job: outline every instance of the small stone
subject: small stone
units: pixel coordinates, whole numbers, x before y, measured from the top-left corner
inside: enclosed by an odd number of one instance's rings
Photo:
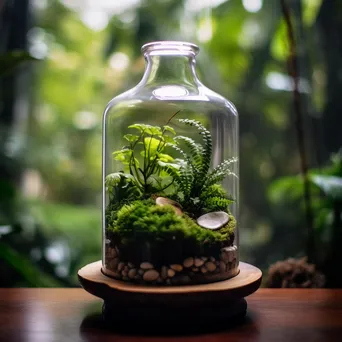
[[[110,247],[107,248],[107,253],[106,253],[108,257],[112,258],[116,258],[117,257],[117,253],[115,249]]]
[[[183,266],[187,268],[188,268],[192,267],[194,263],[194,259],[191,257],[188,258],[183,261]]]
[[[144,270],[146,270],[153,269],[154,267],[151,263],[147,262],[144,262],[140,264],[140,268]]]
[[[220,260],[219,265],[220,272],[224,273],[226,270],[226,266],[224,262],[222,260],[221,262]]]
[[[208,263],[207,261],[205,265],[208,271],[211,272],[215,271],[216,267],[216,266],[213,262],[209,261]]]
[[[134,268],[134,263],[133,265],[130,261],[128,264],[129,269],[130,268]]]
[[[172,200],[165,197],[157,197],[156,200],[156,204],[160,206],[167,206],[165,205],[171,206],[173,210],[174,210],[177,215],[182,216],[183,214],[183,213],[181,209],[181,205],[177,202]]]
[[[201,271],[203,274],[207,273],[208,269],[207,271],[207,268],[204,266],[201,267]]]
[[[139,275],[143,275],[144,274],[144,270],[140,269],[139,268],[138,273]]]
[[[208,258],[204,256],[200,258],[204,261],[204,262],[208,260]]]
[[[161,271],[161,275],[162,279],[163,279],[165,280],[168,276],[168,268],[166,266],[162,266]]]
[[[217,260],[212,256],[209,258],[211,262],[215,262]]]
[[[170,279],[171,278],[175,276],[175,271],[172,269],[168,269],[167,271],[167,275]]]
[[[123,269],[124,271],[128,272],[129,270],[129,268],[126,264]]]
[[[194,272],[198,272],[199,270],[199,268],[197,267],[193,267],[192,270]]]
[[[232,261],[232,268],[235,268],[236,266],[237,260],[235,257]]]
[[[237,253],[236,249],[232,246],[228,247],[226,247],[221,250],[221,258],[225,263],[230,262],[235,258]]]
[[[120,262],[118,265],[118,270],[120,273],[123,269],[125,265],[123,262]]]
[[[159,276],[159,272],[158,272],[154,269],[150,269],[145,272],[143,276],[143,280],[148,281],[146,282],[151,282],[157,280]]]
[[[211,212],[203,215],[198,218],[197,221],[198,225],[199,225],[204,228],[214,230],[218,229],[226,225],[229,221],[229,215],[226,213],[222,211],[218,211],[216,212]]]
[[[113,270],[116,270],[118,268],[119,260],[120,259],[116,258],[112,260],[109,262],[109,268]]]
[[[135,268],[131,268],[133,269],[130,269],[128,273],[128,277],[131,279],[134,279],[135,278],[137,274],[137,270]]]
[[[195,258],[194,265],[197,267],[201,267],[204,263],[205,261],[201,259],[197,258]]]
[[[122,272],[122,276],[125,277],[129,276],[128,275],[128,271],[127,270],[123,270]]]
[[[173,264],[169,266],[174,270],[178,272],[181,272],[183,270],[183,266],[179,264]]]

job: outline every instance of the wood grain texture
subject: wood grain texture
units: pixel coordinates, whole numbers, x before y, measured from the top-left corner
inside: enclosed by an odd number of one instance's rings
[[[246,297],[257,290],[260,286],[262,275],[261,271],[257,268],[251,265],[240,262],[239,266],[240,270],[238,275],[228,280],[213,283],[197,285],[177,286],[147,286],[124,282],[116,280],[102,274],[101,269],[101,260],[87,265],[78,271],[78,276],[81,284],[88,292],[106,300],[131,305],[134,303],[148,304],[152,306],[162,303],[171,307],[175,305],[185,307],[199,303],[203,306],[203,303],[213,304],[215,302],[220,303],[234,299]]]
[[[266,342],[305,341],[316,342],[341,341],[342,331],[342,290],[266,289],[260,289],[254,294],[248,297],[248,312],[245,321],[241,324],[232,328],[225,327],[215,332],[211,331],[193,335],[191,327],[183,334],[178,336],[166,336],[161,333],[154,336],[144,336],[133,326],[126,327],[126,333],[119,332],[114,323],[112,328],[104,327],[101,315],[102,301],[81,289],[0,289],[0,342],[10,342],[33,341],[38,342],[63,341],[80,341],[151,342],[173,341],[182,342],[247,342],[251,341]],[[170,327],[174,322],[170,321]]]

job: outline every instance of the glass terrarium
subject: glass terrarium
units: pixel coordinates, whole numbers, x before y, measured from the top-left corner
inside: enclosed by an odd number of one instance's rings
[[[145,44],[141,49],[146,61],[145,75],[137,86],[111,100],[105,109],[103,121],[103,249],[102,270],[105,275],[124,281],[149,285],[177,285],[207,283],[228,279],[238,274],[238,207],[239,203],[238,156],[238,116],[234,105],[226,99],[207,88],[199,81],[195,69],[195,58],[200,48],[193,44],[173,41],[163,41]]]

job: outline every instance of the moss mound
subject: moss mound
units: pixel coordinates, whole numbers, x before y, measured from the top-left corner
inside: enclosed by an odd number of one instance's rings
[[[128,260],[134,260],[138,262],[148,260],[155,263],[170,262],[179,262],[189,255],[212,255],[218,253],[220,247],[231,244],[234,238],[234,231],[236,223],[235,219],[231,214],[229,223],[220,229],[215,231],[202,228],[192,219],[186,215],[177,216],[171,206],[157,206],[153,200],[140,200],[122,206],[108,223],[108,228],[107,232],[110,238],[118,244],[121,252]]]

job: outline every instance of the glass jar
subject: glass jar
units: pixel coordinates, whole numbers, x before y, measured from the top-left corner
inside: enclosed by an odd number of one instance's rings
[[[205,283],[225,280],[238,274],[238,236],[237,232],[239,191],[238,170],[238,118],[236,109],[232,103],[204,86],[198,79],[195,69],[195,57],[199,50],[195,44],[173,41],[162,41],[145,44],[142,49],[146,62],[145,74],[137,86],[111,100],[104,111],[103,130],[103,274],[120,280],[149,285],[177,285]]]

